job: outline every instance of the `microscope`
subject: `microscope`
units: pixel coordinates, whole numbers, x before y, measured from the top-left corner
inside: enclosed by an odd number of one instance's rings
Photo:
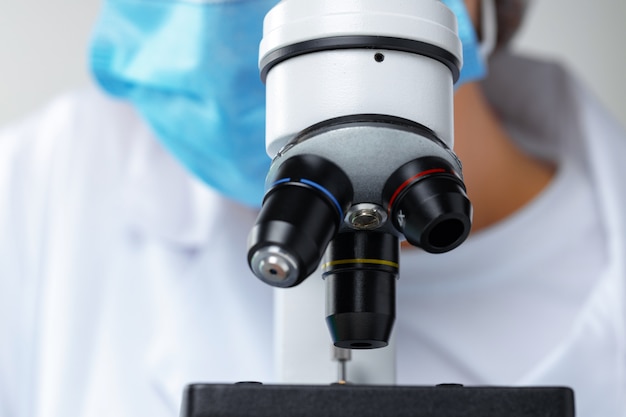
[[[258,65],[266,88],[266,151],[273,159],[267,178],[264,202],[249,236],[248,263],[255,276],[270,285],[281,288],[296,287],[320,268],[325,287],[326,321],[333,345],[341,352],[388,348],[395,318],[396,283],[401,286],[400,245],[402,241],[433,254],[451,251],[465,241],[471,230],[472,209],[463,180],[461,163],[453,151],[453,89],[462,67],[462,46],[456,31],[456,17],[440,0],[282,0],[266,15]],[[255,383],[228,385],[194,384],[186,389],[182,415],[192,417],[243,416],[414,416],[418,417],[489,416],[573,416],[573,393],[567,388],[464,387],[455,384],[427,387],[349,384],[349,376],[338,385],[266,385]]]

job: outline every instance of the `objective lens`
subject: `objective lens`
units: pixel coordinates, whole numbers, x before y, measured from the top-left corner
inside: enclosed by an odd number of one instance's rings
[[[395,285],[398,274],[399,243],[398,238],[390,234],[361,231],[339,233],[327,248],[323,274],[326,284],[326,320],[335,345],[342,348],[359,349],[368,349],[387,346],[395,318]]]
[[[343,171],[334,164],[321,157],[312,155],[299,155],[286,160],[275,173],[276,183],[266,194],[263,205],[248,239],[248,262],[255,275],[268,284],[280,287],[290,287],[298,284],[315,271],[328,244],[337,232],[345,211],[350,205],[353,192],[351,183]]]
[[[461,178],[446,160],[434,157],[423,157],[407,163],[392,174],[385,187],[383,194],[389,214],[396,228],[403,233],[409,243],[432,253],[441,253],[449,251],[460,245],[468,237],[471,227],[472,208]]]

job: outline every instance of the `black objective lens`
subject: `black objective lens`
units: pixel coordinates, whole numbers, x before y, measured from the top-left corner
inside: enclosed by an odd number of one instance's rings
[[[424,157],[412,161],[404,165],[392,174],[385,186],[383,193],[384,200],[394,225],[406,238],[409,243],[432,253],[441,253],[449,251],[460,245],[470,234],[472,210],[462,179],[446,160],[434,157]]]
[[[387,346],[395,318],[395,285],[398,274],[399,242],[398,238],[390,234],[360,231],[356,232],[350,231],[338,234],[328,247],[325,257],[323,277],[326,283],[326,320],[335,345],[342,348],[359,349],[377,348]]]
[[[287,160],[280,166],[275,175],[275,183],[265,195],[263,205],[248,239],[248,262],[255,275],[268,284],[279,287],[291,287],[297,285],[316,270],[328,244],[337,232],[344,215],[344,211],[350,206],[353,195],[352,185],[343,171],[333,163],[321,157],[313,155],[298,155]]]

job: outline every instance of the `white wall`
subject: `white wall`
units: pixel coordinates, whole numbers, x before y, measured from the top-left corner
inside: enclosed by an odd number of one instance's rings
[[[626,127],[626,1],[619,0],[532,0],[530,12],[523,28],[514,44],[518,50],[544,56],[556,58],[568,64],[570,68],[592,88],[602,101]]]
[[[67,89],[88,84],[89,78],[86,68],[85,52],[90,32],[100,4],[98,0],[0,0],[0,125],[17,118],[40,106],[53,96]]]
[[[0,0],[0,125],[22,116],[64,90],[88,84],[85,52],[91,27],[95,18],[99,4],[99,0]],[[626,82],[622,79],[626,64],[626,3],[622,0],[535,0],[524,29],[516,44],[520,50],[561,57],[589,84],[626,126]]]

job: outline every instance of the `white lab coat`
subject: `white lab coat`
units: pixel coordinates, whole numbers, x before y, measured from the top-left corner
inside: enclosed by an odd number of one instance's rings
[[[33,117],[0,132],[0,417],[177,415],[183,386],[192,382],[274,381],[272,290],[250,275],[245,259],[247,235],[256,213],[223,198],[193,179],[167,154],[129,105],[109,98],[94,89],[61,97]],[[569,145],[528,146],[550,158],[561,151],[581,162],[590,182],[602,220],[601,269],[588,288],[591,299],[585,300],[570,327],[550,346],[530,356],[523,354],[536,344],[530,339],[526,345],[507,345],[508,337],[467,319],[467,310],[454,313],[456,304],[446,305],[444,311],[426,302],[446,292],[426,284],[422,294],[419,286],[401,277],[397,333],[401,383],[450,382],[448,376],[465,383],[572,385],[580,393],[579,416],[626,416],[626,344],[625,305],[626,168],[622,161],[626,146],[623,133],[587,93],[554,67],[503,58],[486,90],[497,90],[503,115],[532,124],[548,111],[569,116],[572,125],[561,126],[559,116],[537,128],[538,136],[573,128],[581,139]],[[464,342],[488,339],[490,346],[506,345],[507,349],[498,365],[489,367],[491,351],[480,354],[480,344],[464,350]],[[551,312],[548,303],[525,306],[534,316],[533,326],[540,329]],[[428,261],[410,253],[403,262],[403,277],[412,274]],[[472,282],[452,288],[459,300],[470,298],[479,289]],[[422,299],[432,312],[411,310],[410,293],[432,295]],[[487,253],[458,269],[488,267],[494,253]],[[524,372],[512,370],[518,356],[531,357]],[[437,364],[436,352],[448,352],[440,357],[473,362]],[[424,377],[420,354],[432,365]],[[526,83],[511,83],[502,79],[519,76]],[[480,233],[465,244],[469,249],[480,240]],[[529,97],[542,105],[523,106]],[[551,240],[547,237],[537,240],[538,247]],[[555,294],[568,293],[567,289],[553,288]],[[468,357],[453,352],[471,350]],[[499,310],[483,316],[499,317]],[[514,330],[520,323],[506,322]],[[458,345],[450,337],[459,334]],[[487,368],[482,374],[470,370]]]

